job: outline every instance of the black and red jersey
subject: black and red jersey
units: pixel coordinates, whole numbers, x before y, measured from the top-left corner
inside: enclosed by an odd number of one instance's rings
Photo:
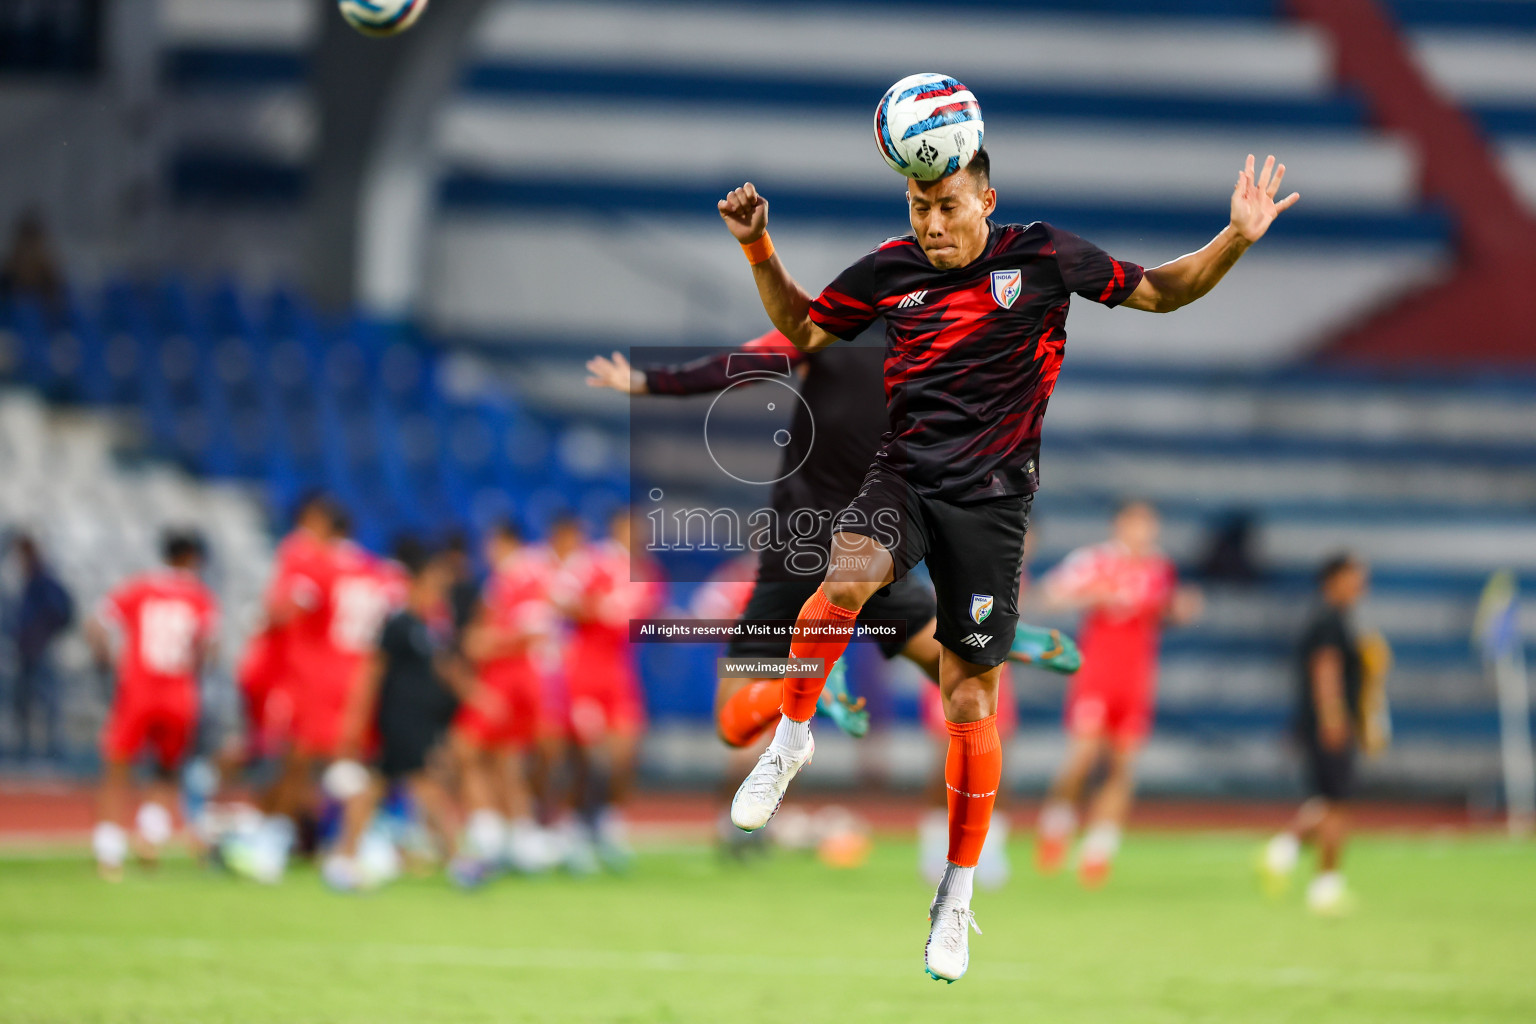
[[[903,476],[917,492],[957,503],[1030,493],[1038,487],[1038,459],[1043,416],[1062,364],[1069,299],[1075,294],[1113,307],[1125,300],[1142,280],[1143,267],[1116,260],[1081,237],[1047,224],[999,225],[992,222],[982,255],[965,267],[944,271],[932,265],[912,234],[887,241],[839,275],[812,304],[809,316],[823,329],[847,341],[882,316],[886,322],[885,386],[890,426],[875,460]]]

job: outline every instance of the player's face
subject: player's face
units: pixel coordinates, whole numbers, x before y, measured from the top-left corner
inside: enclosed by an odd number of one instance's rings
[[[1353,604],[1364,598],[1369,586],[1369,571],[1363,564],[1355,563],[1339,575],[1339,586],[1343,603]]]
[[[932,264],[939,269],[951,269],[965,266],[980,256],[987,240],[987,219],[996,208],[996,191],[988,187],[983,189],[975,176],[965,172],[959,172],[934,182],[908,180],[909,215],[914,234]]]
[[[419,576],[413,581],[412,592],[413,603],[418,610],[435,608],[443,600],[452,581],[452,572],[446,559],[436,556],[422,570]]]
[[[1156,543],[1160,530],[1160,521],[1155,511],[1149,506],[1139,503],[1128,506],[1116,518],[1114,531],[1117,539],[1133,551],[1142,551],[1150,548]]]
[[[307,532],[322,539],[332,539],[335,535],[335,521],[332,515],[322,507],[312,506],[303,512],[298,521],[298,525]]]
[[[498,531],[491,534],[485,542],[485,557],[493,567],[516,550],[517,544],[516,540],[511,536]]]
[[[550,534],[549,541],[550,546],[557,556],[563,558],[570,554],[580,547],[583,539],[580,526],[573,523],[566,523],[556,527]]]

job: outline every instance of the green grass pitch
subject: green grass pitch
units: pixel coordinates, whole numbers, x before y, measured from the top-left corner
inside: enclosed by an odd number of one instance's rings
[[[706,1022],[713,1024],[946,1021],[1135,1022],[1527,1022],[1536,1020],[1536,850],[1495,839],[1365,838],[1352,849],[1349,868],[1361,905],[1350,919],[1323,922],[1304,914],[1297,891],[1274,903],[1259,896],[1250,870],[1255,841],[1237,836],[1132,835],[1108,889],[1082,892],[1069,876],[1041,880],[1024,870],[1000,893],[979,893],[974,904],[986,935],[973,937],[970,975],[951,987],[927,979],[920,965],[928,890],[916,877],[911,844],[883,842],[866,868],[840,873],[790,854],[750,868],[720,864],[705,848],[649,851],[628,878],[505,880],[480,893],[460,894],[438,879],[412,880],[361,898],[330,895],[307,869],[270,891],[176,862],[113,887],[97,882],[82,859],[0,858],[0,1021],[193,1023]]]

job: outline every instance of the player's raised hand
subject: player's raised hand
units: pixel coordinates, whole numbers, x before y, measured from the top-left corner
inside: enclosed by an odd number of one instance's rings
[[[1255,157],[1249,153],[1244,167],[1237,180],[1231,200],[1231,226],[1249,242],[1255,242],[1264,235],[1278,215],[1288,209],[1300,199],[1299,193],[1294,192],[1277,202],[1275,198],[1285,173],[1285,165],[1277,165],[1274,155],[1269,155],[1255,180]]]
[[[647,391],[645,375],[641,372],[632,368],[623,354],[615,351],[611,357],[597,356],[587,362],[586,367],[589,373],[586,383],[593,387],[605,387],[628,394],[643,394]]]
[[[731,192],[717,204],[718,211],[733,236],[742,244],[749,244],[760,239],[767,229],[768,211],[768,201],[758,194],[752,183],[748,182]]]

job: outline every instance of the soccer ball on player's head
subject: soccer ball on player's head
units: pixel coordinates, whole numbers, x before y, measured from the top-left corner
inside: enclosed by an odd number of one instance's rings
[[[874,112],[874,135],[882,158],[895,170],[907,177],[925,181],[937,180],[964,168],[982,145],[984,125],[979,104],[969,89],[952,77],[934,73],[920,73],[901,79],[887,91]]]
[[[378,37],[393,35],[403,31],[414,24],[428,4],[428,0],[338,0],[339,9],[344,19],[354,28],[366,35]]]

